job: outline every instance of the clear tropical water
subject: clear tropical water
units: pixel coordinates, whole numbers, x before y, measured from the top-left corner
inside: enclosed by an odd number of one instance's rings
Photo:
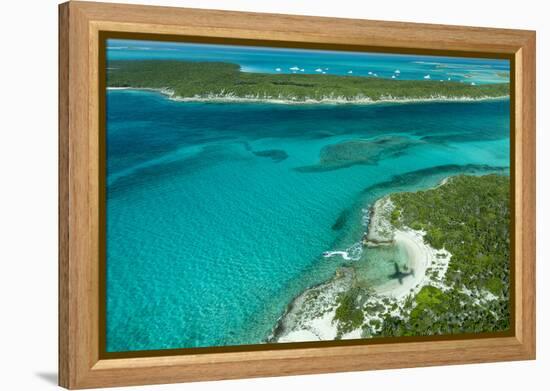
[[[297,49],[250,47],[226,45],[183,44],[179,43],[119,40],[108,40],[107,55],[110,60],[144,60],[148,59],[198,61],[221,61],[239,64],[243,72],[280,73],[303,73],[310,74],[323,73],[337,75],[390,78],[413,80],[424,80],[428,75],[431,80],[455,81],[481,83],[507,82],[509,77],[509,61],[491,59],[442,57],[413,55],[393,55],[373,53],[302,50]]]
[[[509,166],[509,99],[473,102],[423,103],[361,105],[285,105],[281,104],[176,102],[154,92],[109,89],[107,97],[107,351],[125,351],[250,344],[264,342],[292,299],[309,287],[327,280],[344,264],[356,265],[370,285],[386,281],[399,251],[362,250],[358,244],[366,228],[369,205],[380,196],[397,191],[421,189],[435,184],[445,177],[459,173],[506,172]],[[176,45],[110,41],[109,59],[167,58],[205,60],[231,60],[252,71],[273,71],[274,67],[306,66],[310,68],[327,64],[330,70],[367,69],[401,69],[401,77],[418,77],[425,73],[417,57],[368,55],[368,64],[357,54],[340,54],[316,52],[306,54],[289,50],[266,57],[266,50],[219,47],[182,49]],[[508,64],[492,60],[432,59],[428,62],[462,64],[458,71],[467,76],[472,69],[508,69]],[[336,155],[327,154],[327,150],[348,151],[358,141],[370,147],[370,160],[341,164]],[[340,256],[324,258],[323,252],[345,250],[353,260],[345,260]]]
[[[308,287],[326,280],[343,261],[340,257],[322,258],[323,251],[345,249],[359,241],[364,230],[362,209],[379,196],[389,192],[428,186],[451,174],[462,171],[481,172],[489,168],[464,165],[486,165],[505,168],[509,165],[508,100],[470,103],[437,103],[358,106],[304,106],[253,104],[210,104],[174,102],[154,93],[131,91],[109,91],[108,96],[108,218],[107,242],[108,323],[108,349],[114,351],[258,343],[264,340],[292,298]],[[295,169],[318,163],[320,150],[325,146],[346,140],[371,138],[388,134],[426,141],[411,144],[395,156],[382,157],[376,165],[359,165],[335,170],[302,172]],[[282,150],[289,156],[283,160],[253,154],[265,150]]]

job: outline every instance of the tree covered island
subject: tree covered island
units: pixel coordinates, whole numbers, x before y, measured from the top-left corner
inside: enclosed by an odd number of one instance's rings
[[[219,62],[199,62],[164,60],[137,60],[127,61],[117,60],[108,62],[107,75],[107,86],[117,88],[153,89],[167,94],[176,99],[189,100],[261,100],[297,102],[364,102],[387,101],[428,100],[462,100],[504,97],[509,95],[509,83],[474,85],[452,81],[386,79],[373,77],[342,76],[323,74],[277,74],[242,72],[238,64]]]
[[[383,246],[404,246],[409,258],[409,264],[401,267],[396,264],[390,281],[382,286],[370,286],[361,279],[359,262],[340,269],[332,280],[306,291],[295,300],[274,330],[271,340],[286,342],[302,340],[321,340],[403,336],[442,335],[506,331],[510,328],[510,185],[509,176],[492,174],[483,176],[460,175],[447,179],[438,187],[424,191],[391,194],[378,200],[373,206],[368,231],[364,239],[364,246],[372,248]]]

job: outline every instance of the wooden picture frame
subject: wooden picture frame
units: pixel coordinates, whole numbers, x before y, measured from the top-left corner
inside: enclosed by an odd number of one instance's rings
[[[266,14],[69,1],[59,6],[59,385],[70,389],[302,374],[535,359],[535,32],[530,31]],[[496,338],[413,340],[364,344],[347,344],[324,346],[296,345],[289,348],[169,355],[158,354],[147,357],[103,358],[100,351],[100,301],[103,297],[99,279],[101,263],[99,228],[104,222],[100,213],[101,193],[100,173],[105,157],[100,153],[101,125],[99,67],[100,37],[103,32],[142,34],[161,34],[207,41],[221,38],[243,43],[250,42],[281,46],[324,48],[348,48],[417,54],[444,53],[467,56],[485,53],[497,54],[511,60],[511,97],[514,109],[511,114],[513,210],[514,225],[513,238],[513,330],[509,335]]]

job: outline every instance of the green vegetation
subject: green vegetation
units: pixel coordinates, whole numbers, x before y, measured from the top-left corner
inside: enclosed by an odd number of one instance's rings
[[[378,335],[385,336],[409,336],[491,332],[507,330],[510,326],[509,320],[510,316],[508,301],[503,299],[487,301],[482,304],[475,304],[471,295],[455,288],[445,291],[432,286],[424,286],[415,299],[415,306],[406,319],[385,314],[382,329]]]
[[[437,188],[421,192],[395,194],[391,196],[398,212],[391,220],[398,225],[422,229],[427,232],[425,239],[435,248],[449,250],[452,256],[445,278],[445,289],[425,285],[416,296],[413,308],[406,317],[396,317],[386,314],[380,335],[386,336],[446,334],[501,331],[510,328],[510,203],[509,194],[510,184],[508,176],[490,175],[479,177],[462,175],[450,179],[448,183]]]
[[[360,287],[353,287],[350,289],[342,293],[338,296],[337,303],[338,307],[336,309],[333,321],[338,321],[338,333],[337,337],[340,337],[344,334],[352,331],[358,328],[363,324],[364,316],[360,301],[363,291]]]
[[[426,239],[432,247],[438,249],[445,248],[453,255],[446,277],[448,284],[461,284],[470,289],[486,289],[489,282],[496,278],[508,285],[509,271],[510,239],[509,176],[489,175],[480,177],[463,175],[452,178],[446,185],[423,192],[394,194],[391,198],[401,215],[399,224],[412,227],[419,227],[427,232]]]
[[[365,99],[378,100],[391,97],[395,99],[417,99],[437,97],[469,97],[474,98],[507,96],[509,92],[509,83],[503,83],[473,86],[465,83],[422,80],[417,81],[314,74],[269,74],[241,72],[237,64],[214,62],[195,62],[149,60],[145,61],[109,61],[107,72],[107,85],[111,87],[123,87],[165,89],[172,91],[176,96],[184,98],[199,97],[225,97],[229,96],[242,98],[279,99],[302,101],[308,99],[318,100],[339,98],[348,100]]]

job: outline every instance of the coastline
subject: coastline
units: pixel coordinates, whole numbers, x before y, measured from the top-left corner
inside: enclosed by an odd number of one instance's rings
[[[374,286],[363,299],[365,306],[378,307],[377,311],[363,314],[364,319],[361,325],[343,334],[339,333],[339,325],[335,318],[340,295],[352,289],[355,276],[354,270],[348,268],[341,268],[331,280],[303,292],[293,300],[277,323],[268,341],[281,343],[292,342],[323,341],[327,340],[368,338],[380,331],[384,314],[401,317],[405,309],[408,300],[418,294],[424,286],[430,285],[446,290],[447,288],[443,281],[451,256],[448,251],[432,249],[424,240],[424,232],[410,229],[396,230],[393,245],[405,247],[405,251],[410,254],[408,266],[409,270],[414,270],[414,274],[405,277],[401,285],[397,279],[393,279],[381,285]]]
[[[415,273],[403,279],[401,284],[398,280],[394,279],[373,288],[378,295],[391,296],[397,299],[402,299],[409,295],[418,293],[422,287],[430,283],[437,283],[444,276],[452,254],[445,250],[437,250],[431,247],[424,239],[425,232],[407,229],[396,230],[394,234],[394,245],[403,246],[408,258],[408,268]],[[427,272],[429,268],[434,268],[440,271],[437,279],[433,279],[427,276]]]
[[[310,340],[327,340],[369,338],[384,336],[454,334],[461,332],[479,332],[481,323],[489,330],[506,330],[509,326],[509,295],[506,265],[507,253],[489,253],[481,260],[492,265],[484,269],[472,264],[471,260],[481,256],[462,242],[456,232],[465,232],[466,236],[479,235],[486,245],[498,248],[493,237],[483,236],[487,228],[475,230],[464,223],[468,218],[464,212],[479,216],[478,210],[487,205],[502,216],[502,222],[507,220],[507,201],[495,202],[491,196],[481,199],[476,195],[472,196],[472,184],[478,186],[482,194],[492,195],[498,192],[506,201],[507,177],[496,174],[479,177],[472,175],[459,175],[443,178],[437,185],[418,192],[396,192],[379,198],[370,209],[371,217],[368,232],[364,234],[362,245],[367,251],[381,251],[357,262],[376,262],[387,277],[381,281],[361,274],[365,265],[346,264],[347,273],[351,275],[346,285],[342,281],[342,269],[330,280],[320,286],[307,290],[295,299],[279,322],[270,341],[281,342],[299,342],[306,338]],[[431,210],[434,199],[447,199],[441,210]],[[388,254],[383,247],[396,246],[389,257],[379,254]],[[496,242],[506,246],[505,231]],[[481,217],[485,228],[495,220]],[[441,238],[449,224],[449,238]],[[395,273],[388,270],[392,263],[395,267]]]
[[[280,343],[289,342],[302,342],[313,341],[334,340],[337,335],[337,330],[332,321],[334,317],[336,309],[334,304],[334,299],[340,294],[351,288],[354,276],[354,272],[349,268],[341,268],[336,273],[334,277],[327,281],[321,284],[310,288],[304,291],[295,298],[288,306],[285,312],[278,321],[267,341]]]
[[[357,97],[349,98],[338,96],[333,97],[329,96],[318,99],[309,98],[301,99],[297,99],[278,97],[269,97],[249,96],[241,97],[230,94],[213,94],[204,96],[182,97],[175,95],[174,91],[168,88],[123,87],[107,87],[107,90],[129,90],[154,92],[159,93],[174,101],[181,102],[224,103],[264,103],[290,105],[305,105],[324,104],[328,105],[343,104],[366,105],[395,103],[393,104],[448,102],[464,102],[495,101],[509,99],[509,95],[497,96],[485,96],[477,97],[461,96],[457,97],[437,95],[427,98],[404,98],[388,96],[383,96],[379,99],[375,100],[367,97]]]
[[[375,312],[363,312],[363,320],[360,326],[343,333],[339,330],[340,326],[336,318],[336,313],[341,297],[354,288],[355,272],[351,267],[340,268],[332,279],[317,286],[307,289],[293,300],[279,320],[268,340],[270,342],[294,342],[368,338],[373,336],[381,330],[381,324],[385,314],[400,317],[406,312],[407,302],[416,296],[424,286],[430,285],[445,290],[449,288],[443,283],[452,254],[445,249],[439,250],[433,248],[424,240],[425,232],[420,230],[414,230],[408,227],[395,228],[389,220],[394,207],[390,194],[380,198],[372,206],[368,232],[364,235],[363,246],[369,248],[381,246],[399,246],[407,255],[407,264],[406,269],[399,278],[393,278],[382,284],[370,287],[358,296],[366,307],[376,308]],[[442,186],[449,182],[449,178],[444,178],[436,187]]]
[[[156,252],[125,251],[125,241],[111,241],[120,265],[140,259],[140,271],[164,270],[163,260],[176,256],[182,273],[158,273],[172,285],[161,285],[168,293],[177,292],[169,301],[155,285],[144,288],[150,297],[160,298],[158,320],[170,326],[175,341],[208,346],[248,343],[314,341],[447,333],[476,332],[478,318],[462,323],[461,315],[482,318],[483,331],[502,327],[489,319],[492,313],[505,313],[506,307],[499,289],[507,288],[506,269],[492,266],[505,257],[494,251],[468,268],[488,271],[482,280],[471,273],[461,277],[458,260],[481,238],[501,233],[508,225],[499,217],[497,225],[466,208],[429,201],[421,195],[406,197],[404,193],[421,193],[442,178],[459,174],[509,173],[509,135],[501,129],[508,121],[510,83],[466,83],[397,79],[319,77],[218,71],[222,66],[189,61],[186,66],[161,60],[138,58],[119,62],[105,72],[110,130],[121,131],[109,140],[114,169],[110,171],[109,196],[127,202],[128,209],[118,208],[113,224],[122,239],[132,238],[128,227],[158,227],[161,237],[143,236],[144,244]],[[365,243],[372,203],[387,194],[402,215],[386,219],[398,226],[387,241]],[[115,290],[117,302],[139,303],[120,312],[137,322],[148,322],[147,301]],[[478,187],[470,187],[471,198],[461,193],[457,201],[468,200],[463,206],[495,205],[505,198],[476,196]],[[452,223],[463,220],[464,231],[477,221],[490,222],[485,234],[459,235],[460,224],[446,228],[442,216]],[[195,281],[197,264],[213,277],[182,301],[180,292]],[[459,311],[478,297],[502,300],[500,307]],[[434,316],[439,309],[429,299],[441,295],[456,323]],[[250,199],[254,206],[236,229],[222,222],[233,219]],[[341,326],[353,316],[339,316],[347,301],[350,315],[362,310],[361,325]],[[222,312],[202,309],[230,308],[237,302],[239,309],[227,323]],[[201,251],[188,263],[186,246],[172,246],[180,242]],[[167,202],[148,205],[155,197],[141,197],[149,191]],[[124,322],[122,316],[111,323],[113,336]],[[196,323],[179,322],[195,310]],[[445,245],[453,253],[452,264],[440,249]],[[181,200],[198,207],[181,212]],[[124,267],[119,267],[116,281],[125,281]],[[220,233],[215,247],[209,241],[213,231]],[[152,213],[138,213],[145,200]],[[228,185],[221,197],[216,190],[218,184]],[[164,342],[151,333],[150,345]],[[494,270],[497,282],[485,277]],[[434,234],[432,223],[444,228]],[[496,246],[479,241],[486,250]],[[202,324],[204,331],[196,335],[196,326]],[[249,222],[268,222],[258,228]],[[506,248],[500,235],[498,249]],[[505,211],[506,203],[500,203],[498,211]],[[429,327],[436,319],[441,325]],[[132,343],[141,343],[139,334]],[[303,220],[306,212],[312,220]]]

